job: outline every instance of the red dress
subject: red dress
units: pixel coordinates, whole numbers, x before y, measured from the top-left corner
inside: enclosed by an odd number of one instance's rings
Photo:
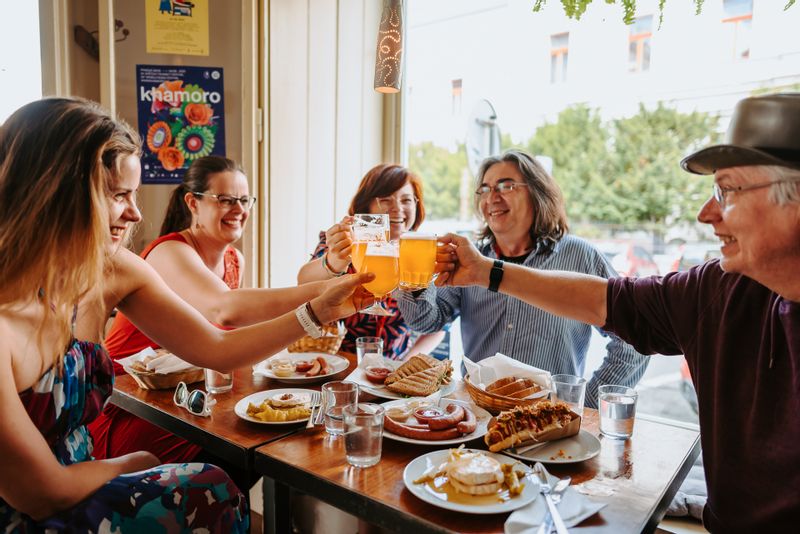
[[[200,447],[180,438],[109,403],[98,418],[88,426],[94,442],[93,456],[98,459],[117,457],[132,452],[146,450],[157,456],[162,463],[178,463],[192,461],[201,450]],[[133,325],[122,313],[118,313],[105,340],[105,345],[114,362],[115,375],[125,373],[122,367],[116,360],[136,353],[148,347],[159,348],[158,344],[151,340]],[[225,274],[223,280],[232,289],[238,289],[240,280],[238,254],[232,246],[226,250],[224,257]],[[180,233],[171,233],[160,237],[149,244],[140,255],[144,258],[157,246],[166,241],[176,241],[187,242]]]

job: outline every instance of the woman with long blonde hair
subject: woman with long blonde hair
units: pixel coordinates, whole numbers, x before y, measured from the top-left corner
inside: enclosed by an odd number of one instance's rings
[[[273,320],[230,331],[217,330],[202,315],[175,295],[144,260],[120,246],[130,227],[141,219],[135,200],[140,171],[138,137],[126,124],[114,120],[100,106],[78,99],[56,98],[37,101],[20,108],[0,128],[0,458],[0,526],[9,531],[52,530],[147,529],[151,532],[204,529],[210,531],[247,532],[249,512],[243,495],[223,471],[206,463],[161,465],[151,452],[134,452],[120,457],[93,461],[91,439],[84,426],[98,415],[113,386],[113,372],[110,359],[100,343],[104,324],[115,306],[152,339],[196,365],[226,371],[261,360],[322,324],[354,313],[354,290],[371,275],[356,275],[340,278],[304,305]]]

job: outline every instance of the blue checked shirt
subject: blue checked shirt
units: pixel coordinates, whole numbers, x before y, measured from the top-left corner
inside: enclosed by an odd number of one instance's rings
[[[414,330],[426,333],[438,331],[460,315],[463,344],[466,354],[472,361],[479,361],[500,352],[532,366],[557,374],[583,375],[587,351],[591,336],[591,326],[581,322],[558,317],[507,295],[491,292],[483,287],[436,287],[432,285],[417,295],[406,291],[395,292],[402,315]],[[533,250],[523,262],[524,266],[538,269],[580,272],[608,278],[618,275],[603,255],[583,239],[568,235],[560,240],[550,252],[541,244]],[[607,356],[587,384],[586,406],[597,408],[597,387],[606,383],[634,387],[645,372],[649,359],[615,336],[598,328],[599,332],[610,339],[607,345]],[[493,258],[498,256],[490,243],[480,248],[483,255]]]

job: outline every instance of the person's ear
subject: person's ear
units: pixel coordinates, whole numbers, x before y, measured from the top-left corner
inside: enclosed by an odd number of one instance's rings
[[[184,196],[184,200],[189,210],[193,216],[197,216],[197,209],[198,197],[191,192],[187,192]]]

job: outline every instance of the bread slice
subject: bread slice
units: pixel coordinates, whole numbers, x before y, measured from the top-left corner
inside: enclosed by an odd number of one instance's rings
[[[512,376],[508,376],[510,377],[505,377],[497,380],[491,383],[486,387],[486,391],[494,393],[496,390],[501,388],[516,381],[518,377]]]
[[[389,390],[400,394],[412,396],[427,396],[435,392],[439,388],[444,369],[444,365],[437,365],[437,366],[422,370],[400,379],[387,386]]]
[[[389,385],[406,377],[433,367],[439,363],[439,361],[429,356],[422,354],[418,354],[410,357],[398,368],[393,372],[388,375],[385,381],[385,385]]]

